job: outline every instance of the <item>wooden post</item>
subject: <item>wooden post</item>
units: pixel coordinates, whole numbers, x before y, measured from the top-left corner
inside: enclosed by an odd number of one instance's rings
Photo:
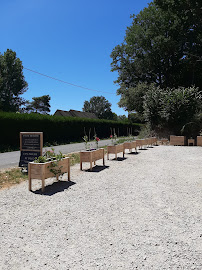
[[[81,152],[80,155],[80,170],[82,170],[82,163]]]
[[[44,192],[45,186],[45,168],[43,165],[42,176],[42,192]]]
[[[32,186],[31,179],[31,167],[29,163],[28,164],[28,170],[29,184],[29,191],[31,191],[31,184]]]
[[[92,171],[92,151],[90,154],[90,171]]]
[[[69,158],[68,165],[68,181],[70,181],[70,160]]]

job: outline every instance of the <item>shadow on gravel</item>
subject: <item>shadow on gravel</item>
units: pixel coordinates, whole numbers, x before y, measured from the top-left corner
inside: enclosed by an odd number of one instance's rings
[[[117,159],[115,158],[111,160],[116,161],[123,161],[127,159],[126,157],[122,158],[124,157],[118,157]]]
[[[138,149],[141,151],[144,150],[149,150],[147,148]]]
[[[125,153],[128,154],[133,155],[137,155],[141,153],[139,152],[128,152],[130,153]]]
[[[45,190],[42,194],[42,189],[39,189],[35,191],[31,191],[34,193],[38,195],[42,195],[51,196],[59,192],[61,192],[67,189],[71,186],[77,183],[70,181],[57,181],[59,182],[54,182],[53,184],[45,186]]]
[[[110,167],[108,166],[103,166],[97,165],[93,167],[92,170],[92,171],[89,169],[83,171],[85,172],[99,172],[105,170],[103,169],[107,169]]]

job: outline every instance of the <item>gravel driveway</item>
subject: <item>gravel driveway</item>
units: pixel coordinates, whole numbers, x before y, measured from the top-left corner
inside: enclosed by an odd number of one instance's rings
[[[0,235],[0,269],[5,270],[15,269],[72,270],[93,269],[108,270],[153,269],[157,270],[168,269],[202,269],[202,147],[192,147],[156,146],[147,150],[140,150],[138,154],[126,154],[126,159],[117,161],[113,160],[106,161],[107,168],[103,169],[98,165],[91,173],[87,170],[80,172],[78,164],[71,168],[71,181],[69,185],[65,180],[66,175],[62,181],[47,187],[43,196],[40,191],[40,181],[33,181],[33,192],[28,192],[28,183],[23,183],[17,186],[0,191],[0,222],[1,226]],[[88,169],[90,164],[84,163],[84,169]],[[53,178],[45,182],[52,184]],[[97,165],[102,164],[101,160]]]

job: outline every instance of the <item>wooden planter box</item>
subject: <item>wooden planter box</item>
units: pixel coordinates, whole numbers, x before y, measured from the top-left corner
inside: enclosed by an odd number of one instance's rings
[[[94,165],[96,165],[95,161],[100,160],[98,159],[103,159],[103,166],[105,165],[104,154],[105,154],[104,152],[104,148],[100,148],[100,149],[89,151],[81,151],[80,154],[80,170],[82,170],[82,162],[90,162],[90,169],[92,172],[92,164],[94,161]]]
[[[165,144],[166,146],[169,142],[168,139],[161,139],[160,141],[162,146],[163,145]]]
[[[197,136],[197,146],[202,146],[202,136]]]
[[[149,140],[147,137],[145,140],[144,138],[145,144],[145,146],[148,146],[150,141]]]
[[[157,138],[155,137],[151,137],[151,141],[152,145],[157,145]]]
[[[141,148],[145,145],[146,145],[145,139],[137,139],[136,142],[136,146],[140,148]]]
[[[188,146],[194,146],[195,144],[195,140],[193,139],[188,139]]]
[[[133,142],[125,142],[124,145],[124,150],[129,149],[130,151],[131,153],[132,151],[132,149],[135,148],[136,153],[137,151],[137,145],[136,141],[131,141]]]
[[[115,154],[115,158],[117,159],[117,153],[122,152],[123,152],[123,159],[124,157],[125,152],[124,148],[124,144],[120,144],[112,146],[107,146],[107,157],[109,161],[109,154]]]
[[[145,145],[149,146],[148,147],[152,145],[152,138],[146,138],[145,141]]]
[[[31,190],[32,179],[38,179],[42,180],[42,192],[44,191],[45,183],[45,179],[47,178],[54,177],[55,175],[50,171],[51,167],[49,166],[55,161],[49,161],[51,162],[42,163],[38,163],[30,162],[28,165],[29,187],[30,192]],[[68,172],[68,180],[70,180],[70,158],[68,157],[66,157],[64,158],[58,162],[58,167],[60,168],[61,166],[61,174]],[[58,179],[59,175],[56,176],[56,177],[58,181]],[[54,167],[54,169],[57,169],[57,167]]]
[[[185,145],[185,136],[177,136],[171,135],[170,138],[170,145],[174,145],[183,146]]]

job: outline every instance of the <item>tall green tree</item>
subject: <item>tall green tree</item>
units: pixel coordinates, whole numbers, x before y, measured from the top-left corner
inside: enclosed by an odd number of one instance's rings
[[[163,0],[165,1],[158,0],[154,0],[154,2],[162,12],[172,14],[178,19],[181,26],[179,33],[180,38],[183,40],[183,51],[184,55],[182,60],[183,66],[184,81],[190,85],[195,85],[201,87],[202,82],[201,78],[202,68],[202,48],[201,44],[202,40],[202,0]]]
[[[24,112],[30,113],[34,113],[47,114],[50,112],[50,101],[51,97],[48,95],[42,95],[44,96],[37,97],[33,97],[32,100],[34,101],[29,102],[28,100],[27,105],[24,109]]]
[[[10,111],[14,112],[19,111],[20,108],[24,101],[21,95],[27,91],[27,87],[28,85],[26,81],[25,80],[23,73],[23,68],[22,63],[19,58],[16,57],[16,52],[13,51],[9,49],[7,49],[7,50],[4,54],[0,54],[0,110],[8,112]]]
[[[194,84],[202,89],[202,62],[200,62],[202,53],[201,39],[201,17],[197,18],[201,12],[201,1],[181,0],[176,1],[172,0],[158,1],[156,0],[138,14],[132,16],[132,24],[127,28],[125,38],[122,44],[116,46],[111,53],[112,63],[112,71],[118,71],[118,77],[116,81],[120,86],[118,94],[127,96],[127,89],[134,88],[140,83],[154,84],[163,88],[169,87],[174,88],[181,86],[188,87]],[[184,5],[182,4],[189,1],[189,5]],[[189,14],[187,19],[185,14]],[[196,11],[199,7],[200,11]]]
[[[114,117],[112,110],[111,112],[111,104],[105,97],[101,96],[94,96],[89,100],[91,101],[85,101],[84,104],[83,111],[86,112],[90,112],[95,114],[98,118],[103,119],[113,120],[113,116]]]
[[[126,90],[128,91],[123,91],[121,95],[121,96],[119,103],[117,104],[125,110],[130,112],[135,111],[139,113],[139,115],[142,115],[144,111],[143,104],[144,100],[144,96],[146,92],[150,89],[154,89],[152,88],[156,86],[154,84],[142,83],[138,83],[135,87],[131,87]]]

